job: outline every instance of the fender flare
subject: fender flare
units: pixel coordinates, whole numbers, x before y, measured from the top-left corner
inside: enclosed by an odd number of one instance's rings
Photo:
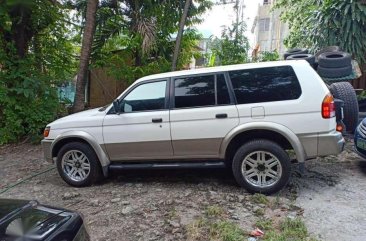
[[[55,138],[51,145],[51,153],[53,153],[53,150],[59,141],[70,138],[79,138],[84,140],[85,141],[92,147],[96,154],[102,167],[103,172],[104,176],[108,176],[108,169],[110,162],[110,161],[105,151],[98,143],[96,139],[90,134],[84,131],[73,130],[71,131],[67,131],[62,133]]]
[[[267,130],[276,132],[280,134],[286,138],[289,142],[293,148],[296,154],[296,157],[299,162],[303,162],[307,159],[305,151],[298,137],[288,128],[284,126],[277,123],[269,122],[251,122],[253,123],[248,123],[240,125],[232,129],[224,138],[222,143],[220,147],[220,158],[224,159],[225,157],[226,150],[230,143],[233,138],[239,134],[247,131],[254,130]]]

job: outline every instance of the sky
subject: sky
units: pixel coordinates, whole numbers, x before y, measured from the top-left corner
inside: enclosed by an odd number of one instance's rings
[[[229,4],[225,5],[214,5],[211,10],[207,11],[204,16],[204,21],[200,25],[196,26],[199,31],[205,36],[203,37],[208,37],[212,35],[219,37],[221,36],[222,26],[225,25],[230,25],[235,19],[235,14],[233,8],[233,4]],[[245,7],[244,14],[244,18],[247,23],[247,28],[246,35],[248,38],[252,47],[255,43],[254,36],[251,32],[251,30],[255,16],[257,15],[258,5],[264,1],[262,0],[243,0]]]

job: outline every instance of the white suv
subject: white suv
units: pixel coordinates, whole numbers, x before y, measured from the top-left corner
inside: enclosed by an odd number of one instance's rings
[[[341,133],[336,131],[336,123],[334,101],[323,81],[306,61],[298,60],[236,65],[166,73],[144,77],[138,80],[126,90],[110,105],[102,108],[89,110],[62,118],[51,123],[45,128],[45,137],[42,142],[46,159],[56,162],[60,176],[71,186],[85,186],[93,183],[103,176],[107,177],[110,170],[149,168],[185,168],[230,166],[237,182],[251,192],[273,193],[285,186],[291,175],[291,163],[287,150],[293,150],[299,163],[311,158],[340,153],[343,149],[345,142]]]

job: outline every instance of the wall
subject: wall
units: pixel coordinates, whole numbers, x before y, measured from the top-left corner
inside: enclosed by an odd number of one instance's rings
[[[98,68],[90,70],[89,75],[89,88],[88,103],[89,107],[93,108],[103,106],[109,104],[125,90],[129,86],[126,82],[121,80],[117,80],[114,78],[108,75],[108,69],[104,68]]]

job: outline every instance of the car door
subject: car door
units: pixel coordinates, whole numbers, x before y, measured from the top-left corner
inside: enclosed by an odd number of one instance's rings
[[[212,74],[198,75],[173,78],[171,89],[172,95],[170,117],[172,141],[174,153],[174,157],[193,158],[215,158],[219,157],[219,151],[222,140],[230,130],[237,126],[239,122],[237,109],[234,103],[233,97],[229,92],[228,84],[223,73],[214,73]]]
[[[173,153],[171,142],[167,93],[169,92],[168,81],[164,79],[145,82],[138,84],[124,95],[120,100],[120,114],[116,114],[112,112],[107,115],[104,120],[103,127],[104,144],[111,161],[153,159],[162,159],[172,157]]]

